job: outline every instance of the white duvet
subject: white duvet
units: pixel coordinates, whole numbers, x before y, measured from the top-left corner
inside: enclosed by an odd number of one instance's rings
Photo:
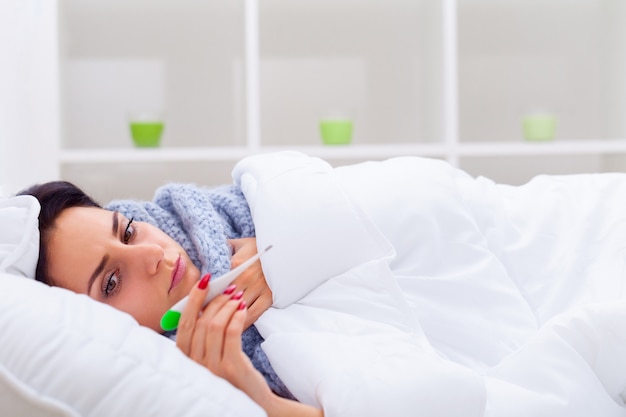
[[[475,179],[441,161],[410,157],[335,168],[318,159],[291,152],[248,157],[238,164],[233,173],[250,204],[257,230],[257,246],[275,245],[264,257],[263,268],[274,295],[275,304],[256,324],[266,341],[262,346],[280,377],[299,400],[325,408],[325,416],[619,416],[626,415],[626,304],[622,301],[626,247],[626,174],[611,174],[538,177],[522,187],[499,185],[483,178]]]

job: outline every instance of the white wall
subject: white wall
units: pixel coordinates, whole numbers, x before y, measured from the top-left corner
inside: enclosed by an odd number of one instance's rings
[[[59,149],[60,123],[59,82],[59,63],[57,35],[57,0],[0,0],[0,182],[1,192],[12,193],[27,185],[58,178],[58,168],[57,157]]]

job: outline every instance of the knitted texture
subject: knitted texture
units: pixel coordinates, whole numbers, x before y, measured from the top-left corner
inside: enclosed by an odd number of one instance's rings
[[[232,184],[211,188],[204,188],[189,184],[180,184],[172,183],[158,189],[152,201],[114,200],[105,207],[109,210],[117,210],[128,218],[132,218],[136,221],[147,222],[162,230],[180,244],[193,262],[201,271],[202,275],[210,272],[213,277],[219,277],[230,270],[231,249],[226,240],[230,239],[255,236],[255,231],[249,207],[241,190]],[[251,326],[242,335],[243,350],[249,357],[254,365],[264,376],[272,390],[282,397],[294,399],[292,395],[276,374],[260,345],[264,341],[255,326]]]

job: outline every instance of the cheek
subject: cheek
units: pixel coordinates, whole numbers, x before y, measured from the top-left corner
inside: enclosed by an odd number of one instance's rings
[[[167,311],[168,307],[166,302],[153,291],[152,292],[150,287],[142,288],[135,287],[127,288],[122,288],[118,297],[110,303],[113,307],[129,314],[141,325],[149,327],[155,330],[160,331],[159,325],[161,316]]]

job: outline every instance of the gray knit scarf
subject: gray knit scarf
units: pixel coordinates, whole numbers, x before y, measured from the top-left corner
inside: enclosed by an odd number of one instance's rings
[[[255,230],[248,204],[240,189],[233,185],[228,185],[211,188],[206,188],[188,184],[174,184],[164,185],[156,191],[153,201],[114,200],[105,207],[109,210],[117,210],[128,218],[152,224],[166,233],[180,244],[203,275],[209,271],[214,278],[230,270],[231,251],[226,239],[255,236]],[[271,389],[280,396],[293,399],[292,395],[275,373],[260,345],[263,341],[255,326],[250,326],[242,336],[243,348],[255,367],[263,374]]]

